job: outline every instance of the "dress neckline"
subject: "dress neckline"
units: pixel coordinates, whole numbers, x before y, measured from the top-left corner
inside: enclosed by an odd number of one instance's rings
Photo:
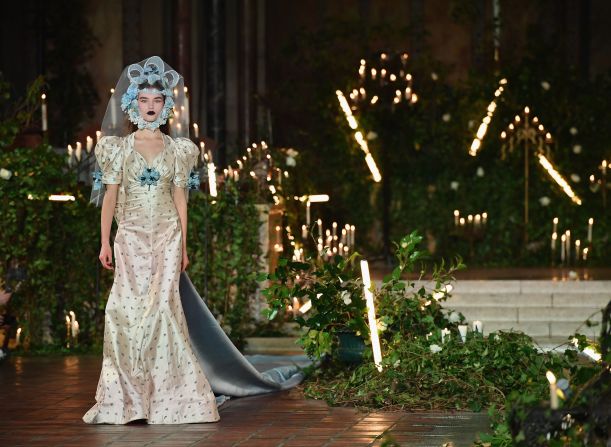
[[[161,133],[162,137],[163,148],[153,159],[150,164],[146,159],[140,152],[135,149],[135,132],[131,133],[132,140],[131,145],[133,150],[142,160],[145,164],[147,168],[151,169],[155,165],[157,161],[165,152],[167,148],[167,142],[166,144],[165,134]]]

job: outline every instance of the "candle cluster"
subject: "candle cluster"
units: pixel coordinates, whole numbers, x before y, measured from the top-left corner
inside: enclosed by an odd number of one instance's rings
[[[556,216],[552,221],[551,250],[551,255],[552,265],[555,265],[559,257],[560,265],[565,266],[575,265],[587,261],[592,245],[592,240],[594,219],[589,217],[587,227],[587,236],[586,243],[582,243],[581,239],[576,239],[572,243],[572,234],[570,229],[565,230],[559,237],[558,228],[559,220]],[[558,251],[558,239],[560,239],[560,246]]]
[[[600,172],[600,177],[598,177],[594,174],[591,174],[589,178],[590,182],[590,189],[594,192],[601,191],[602,199],[603,203],[603,207],[606,208],[607,196],[607,190],[609,187],[607,180],[608,160],[602,160],[601,164],[597,167]]]
[[[507,83],[507,79],[504,78],[499,81],[499,85],[494,94],[494,98],[489,104],[487,108],[487,112],[480,125],[473,140],[468,153],[472,156],[476,156],[478,151],[481,147],[482,141],[485,136],[487,132],[488,127],[490,124],[497,107],[496,101],[501,95],[504,91],[504,87]]]
[[[461,217],[461,212],[457,209],[453,212],[454,218],[454,226],[460,228],[465,228],[480,229],[486,225],[488,220],[488,213],[484,212],[473,215],[474,214],[469,214],[465,217]]]
[[[79,324],[76,318],[75,312],[70,311],[68,316],[67,314],[65,318],[66,320],[66,347],[68,348],[76,346],[78,342]]]

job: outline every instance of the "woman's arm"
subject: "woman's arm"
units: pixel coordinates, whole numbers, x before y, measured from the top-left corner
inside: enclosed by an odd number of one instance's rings
[[[177,187],[179,186],[174,185],[173,196],[174,203],[178,213],[180,219],[182,236],[182,256],[181,271],[185,271],[189,263],[186,246],[187,236],[187,211],[186,192],[185,188]]]
[[[112,262],[112,250],[110,246],[110,233],[117,197],[119,185],[117,184],[107,184],[102,206],[101,215],[101,248],[99,258],[104,268],[111,270],[113,269]]]

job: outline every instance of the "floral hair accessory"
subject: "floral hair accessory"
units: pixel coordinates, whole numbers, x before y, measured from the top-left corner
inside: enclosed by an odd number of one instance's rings
[[[172,70],[164,71],[164,63],[158,56],[154,56],[146,60],[143,66],[139,64],[133,64],[128,67],[127,76],[130,81],[130,85],[127,90],[122,96],[121,101],[121,108],[127,115],[130,121],[136,125],[140,129],[146,128],[155,129],[167,122],[167,119],[171,117],[174,105],[173,94],[174,87],[178,84],[180,77],[176,71]],[[151,93],[163,95],[165,99],[164,106],[158,118],[154,122],[149,122],[143,119],[138,109],[137,100],[139,93]],[[156,84],[161,85],[163,89],[155,88]]]

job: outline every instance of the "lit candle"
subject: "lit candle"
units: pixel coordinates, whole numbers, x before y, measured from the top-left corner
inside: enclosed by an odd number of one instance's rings
[[[468,327],[467,325],[458,325],[458,329],[460,334],[461,339],[463,343],[466,342],[466,339]]]
[[[194,136],[196,139],[199,138],[199,127],[197,123],[194,123],[193,126],[194,132]]]
[[[459,210],[454,210],[454,225],[458,227],[460,214]]]
[[[79,331],[79,325],[78,321],[75,320],[72,324],[71,326],[72,332],[72,336],[75,340],[77,338]]]
[[[93,139],[89,136],[87,136],[86,139],[86,149],[87,153],[90,153],[93,147]]]
[[[302,225],[302,239],[304,239],[304,241],[307,237],[307,227],[306,225]]]
[[[81,160],[82,154],[82,145],[80,142],[76,142],[75,156],[78,162],[82,161]]]
[[[99,141],[101,137],[101,131],[97,130],[99,131],[96,131],[96,144],[100,142]]]
[[[371,288],[372,288],[368,264],[367,260],[361,260],[361,268],[362,278],[368,313],[368,318],[374,361],[378,371],[382,372],[382,357],[380,344],[378,334],[373,295]]]
[[[281,243],[281,228],[280,226],[276,226],[276,243],[280,245]]]
[[[583,261],[586,261],[587,259],[587,257],[589,250],[588,246],[587,248],[586,246],[583,250]]]
[[[189,100],[188,89],[185,85],[184,89],[185,97],[184,111],[182,112],[185,114],[186,122],[188,123],[190,118],[189,105]]]
[[[110,90],[111,95],[110,104],[109,103],[111,114],[111,124],[112,128],[116,128],[117,126],[118,119],[117,118],[117,111],[115,105],[115,99],[114,94],[115,90],[114,88]]]
[[[549,382],[550,386],[549,385],[550,393],[550,409],[554,410],[558,409],[559,404],[558,397],[556,379],[555,375],[551,371],[547,371],[546,376]]]
[[[68,158],[68,164],[71,168],[73,162],[72,159],[73,153],[74,151],[71,145],[70,144],[67,146]]]
[[[465,219],[466,218],[462,217],[459,220],[459,222],[460,226],[464,226],[465,224]]]
[[[41,116],[42,124],[42,131],[45,132],[48,130],[47,110],[46,95],[44,92],[41,96],[42,103],[41,104],[41,112],[42,118]]]
[[[66,322],[65,324],[66,326],[66,342],[68,347],[70,346],[71,328],[71,321],[69,316],[67,314],[65,318]]]
[[[310,209],[311,207],[311,202],[308,200],[306,203],[306,220],[307,226],[309,226],[311,221]]]
[[[322,236],[323,234],[322,224],[322,220],[320,219],[318,219],[317,222],[318,228],[318,232],[319,236]]]
[[[480,214],[476,214],[474,218],[474,221],[475,227],[479,227],[481,222],[481,218]]]
[[[16,346],[19,346],[20,342],[20,340],[22,329],[20,326],[17,330],[16,335]]]
[[[563,234],[561,237],[561,253],[560,251],[561,262],[564,263],[565,259],[565,254],[566,248],[565,250],[566,242],[566,234]]]
[[[554,232],[551,237],[551,242],[552,258],[552,262],[554,259],[555,252],[556,248],[557,238],[557,234],[558,233]]]
[[[479,333],[479,334],[483,334],[483,325],[481,321],[477,320],[473,322],[473,331]]]
[[[588,232],[587,234],[588,244],[591,244],[592,242],[592,236],[593,224],[594,220],[593,218],[589,218],[588,223]]]
[[[485,211],[483,214],[482,212],[482,223],[485,225],[487,222],[488,215]]]
[[[570,230],[567,230],[566,233],[566,257],[567,263],[570,263],[571,255],[571,234]]]
[[[559,221],[558,217],[555,217],[553,220],[553,233],[556,233],[557,231],[557,226]]]
[[[575,240],[575,260],[578,261],[580,257],[581,252],[580,245],[581,247],[581,243],[579,239]]]

